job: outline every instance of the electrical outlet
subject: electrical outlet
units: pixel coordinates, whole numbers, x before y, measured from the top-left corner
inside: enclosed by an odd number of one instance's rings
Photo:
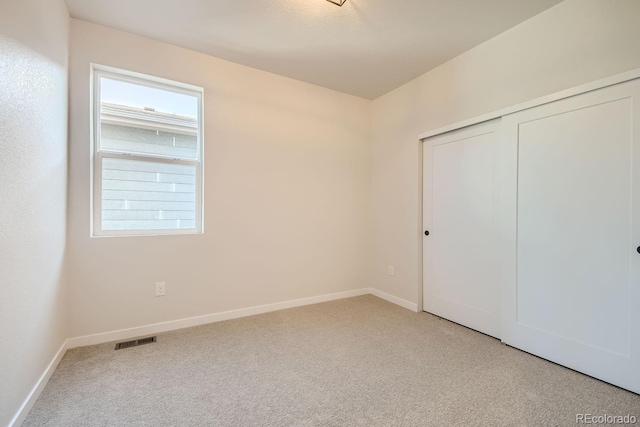
[[[159,296],[165,296],[166,286],[165,282],[156,282],[156,294],[155,292],[156,297]]]
[[[389,265],[388,268],[388,275],[390,276],[394,276],[394,267],[393,265]]]

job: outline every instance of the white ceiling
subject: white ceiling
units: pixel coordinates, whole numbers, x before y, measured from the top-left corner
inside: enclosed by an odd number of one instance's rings
[[[556,4],[562,0],[348,0],[342,8],[322,0],[65,0],[73,17],[156,39],[238,63],[369,99],[373,99],[407,82],[431,69]]]

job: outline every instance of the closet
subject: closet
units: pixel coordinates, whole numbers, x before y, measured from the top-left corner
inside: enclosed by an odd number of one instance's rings
[[[424,235],[424,310],[501,339],[504,343],[640,394],[640,108],[640,80],[635,79],[517,109],[488,122],[424,139],[424,227],[429,233]]]

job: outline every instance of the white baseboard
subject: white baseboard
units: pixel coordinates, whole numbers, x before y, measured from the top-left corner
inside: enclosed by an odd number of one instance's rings
[[[13,418],[9,423],[9,427],[18,427],[23,423],[29,412],[37,400],[50,378],[62,359],[68,348],[68,344],[69,340],[65,340],[57,352],[54,357],[38,380],[25,400]]]
[[[196,326],[286,309],[347,298],[364,295],[371,294],[388,301],[413,311],[418,312],[417,305],[405,300],[373,288],[365,288],[356,290],[299,299],[223,312],[131,328],[67,339],[60,348],[46,369],[9,425],[9,427],[17,427],[21,425],[68,349],[111,342]]]
[[[270,312],[340,299],[369,294],[369,288],[355,290],[300,299],[240,309],[182,319],[126,329],[97,334],[78,337],[69,339],[69,348],[73,348],[110,342],[180,329],[228,320]]]
[[[419,312],[417,304],[411,302],[379,290],[374,288],[369,288],[369,293],[373,295],[400,306],[410,310],[414,312]]]

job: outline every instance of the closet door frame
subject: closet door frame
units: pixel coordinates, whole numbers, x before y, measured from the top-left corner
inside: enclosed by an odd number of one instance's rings
[[[636,68],[625,72],[601,79],[577,86],[531,100],[510,106],[485,114],[428,131],[422,133],[418,136],[418,140],[423,141],[434,136],[441,135],[450,132],[455,131],[494,119],[499,118],[521,111],[585,93],[637,79],[640,79],[640,68]]]

